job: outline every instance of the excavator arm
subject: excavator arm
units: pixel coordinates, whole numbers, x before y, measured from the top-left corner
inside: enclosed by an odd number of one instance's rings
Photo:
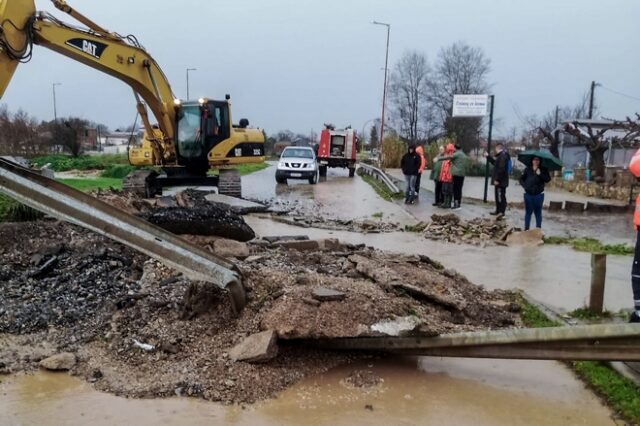
[[[175,138],[176,116],[180,103],[173,95],[169,82],[156,62],[132,36],[125,37],[109,32],[75,10],[62,0],[52,0],[56,7],[88,27],[86,29],[74,27],[64,23],[46,12],[36,12],[34,0],[0,0],[0,98],[2,97],[19,63],[30,60],[33,45],[40,45],[112,76],[128,84],[133,90],[139,112],[148,135],[158,135],[158,131],[153,129],[146,112],[147,106],[156,118],[161,135],[154,143],[154,154],[157,164],[164,164],[175,161],[176,151],[174,142]]]

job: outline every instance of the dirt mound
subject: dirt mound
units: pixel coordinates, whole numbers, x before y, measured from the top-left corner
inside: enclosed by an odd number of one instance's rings
[[[300,251],[262,240],[248,245],[250,256],[237,262],[248,292],[248,304],[238,317],[234,316],[225,293],[213,285],[193,282],[154,261],[73,225],[43,221],[26,224],[0,224],[0,275],[0,333],[9,333],[0,350],[0,361],[8,371],[36,368],[38,361],[57,352],[74,352],[78,361],[71,373],[84,377],[101,390],[135,397],[190,395],[225,402],[250,402],[266,398],[304,377],[366,355],[324,352],[296,344],[291,339],[377,335],[386,329],[379,324],[401,320],[413,325],[405,332],[429,334],[511,326],[519,321],[510,306],[507,292],[487,292],[424,256],[394,255],[359,246],[332,244],[325,250]],[[231,361],[228,351],[250,335],[269,329],[276,330],[283,343],[276,359],[259,365]],[[331,302],[316,299],[318,286],[333,290],[342,296]],[[366,378],[354,377],[354,383],[371,381]],[[59,247],[60,235],[65,235],[65,244]],[[23,350],[32,345],[39,350]]]

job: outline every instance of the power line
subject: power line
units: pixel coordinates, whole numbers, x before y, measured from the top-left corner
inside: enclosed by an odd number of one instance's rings
[[[600,88],[615,94],[628,98],[633,100],[640,101],[640,97],[638,97],[626,94],[609,88],[605,86],[599,85]]]

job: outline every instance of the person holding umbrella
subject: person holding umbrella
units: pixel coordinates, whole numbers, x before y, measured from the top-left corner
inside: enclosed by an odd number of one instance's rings
[[[536,223],[536,228],[541,228],[542,220],[542,209],[544,201],[544,192],[545,184],[551,180],[549,170],[560,170],[562,166],[561,161],[549,153],[538,151],[526,151],[518,154],[518,160],[526,166],[526,167],[519,181],[525,192],[524,196],[525,212],[525,231],[530,229],[531,218],[532,214],[535,215]]]

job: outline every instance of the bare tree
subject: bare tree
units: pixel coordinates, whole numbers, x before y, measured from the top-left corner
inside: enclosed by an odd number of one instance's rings
[[[588,117],[589,109],[589,93],[585,92],[580,101],[575,106],[569,106],[557,107],[553,110],[546,113],[539,122],[535,117],[528,119],[529,124],[532,128],[536,128],[540,133],[550,144],[550,152],[559,159],[560,133],[558,126],[561,123],[569,121]],[[594,106],[594,111],[597,111],[597,106]]]
[[[594,172],[594,177],[604,177],[605,167],[604,154],[609,149],[609,145],[604,137],[606,132],[610,130],[610,126],[604,127],[596,131],[591,124],[580,124],[577,120],[570,124],[568,123],[564,126],[564,130],[576,138],[581,143],[585,145],[591,157],[591,168]]]
[[[430,134],[433,129],[433,115],[428,113],[428,99],[429,79],[431,75],[431,70],[425,55],[416,51],[406,51],[395,66],[390,78],[389,94],[392,107],[392,117],[398,122],[401,135],[411,143],[415,143],[424,136]]]
[[[487,93],[490,88],[487,78],[490,70],[490,61],[481,48],[470,46],[461,40],[440,50],[436,64],[434,78],[430,85],[430,99],[438,114],[442,127],[450,137],[455,138],[462,146],[465,151],[469,151],[477,141],[477,135],[482,123],[481,118],[452,118],[453,95],[458,94],[480,94]]]
[[[49,127],[52,139],[52,144],[64,147],[66,149],[75,157],[79,156],[82,150],[82,134],[88,127],[88,121],[78,118],[70,118],[63,121],[60,120],[49,123]]]

